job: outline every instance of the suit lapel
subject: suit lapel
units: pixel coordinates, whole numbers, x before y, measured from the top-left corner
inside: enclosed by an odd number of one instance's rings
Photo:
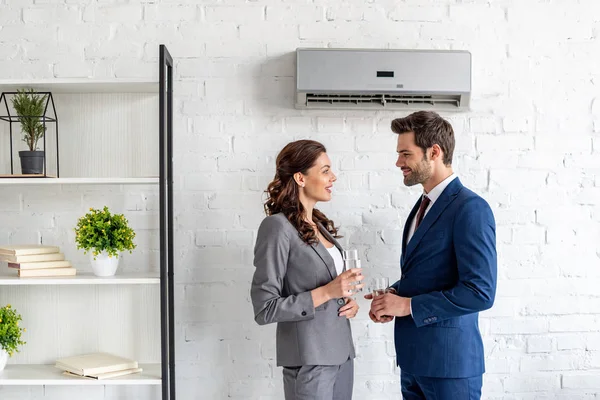
[[[409,242],[407,243],[403,258],[405,262],[423,238],[426,233],[440,216],[447,207],[455,198],[458,193],[461,189],[463,187],[458,178],[455,178],[444,190],[438,199],[434,203],[423,219],[419,227],[415,231]],[[410,227],[412,223],[412,218],[405,224]],[[415,207],[417,209],[420,204],[420,200]]]
[[[312,244],[311,246],[324,263],[330,274],[332,279],[334,279],[337,277],[337,273],[333,259],[329,253],[327,249],[319,240],[316,244]],[[339,249],[342,250],[341,246],[339,244],[319,222],[318,224],[319,229],[323,235]]]
[[[406,243],[407,239],[412,223],[412,219],[413,220],[417,212],[419,207],[422,200],[422,195],[420,199],[420,200],[416,202],[416,203],[410,213],[405,224],[404,230],[403,233],[402,245],[401,266],[404,262],[406,252],[407,242]]]

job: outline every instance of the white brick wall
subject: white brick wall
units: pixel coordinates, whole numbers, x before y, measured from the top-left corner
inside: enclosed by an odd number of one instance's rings
[[[389,132],[389,120],[406,113],[368,112],[300,112],[293,109],[294,50],[300,46],[468,49],[473,53],[473,111],[449,116],[457,132],[456,168],[465,184],[481,193],[492,205],[498,224],[499,280],[496,306],[481,316],[488,366],[484,387],[485,400],[548,399],[588,400],[600,398],[600,163],[600,92],[597,85],[600,67],[600,3],[594,0],[564,1],[409,0],[402,2],[273,1],[121,0],[0,0],[0,71],[3,78],[98,77],[157,77],[157,44],[166,43],[175,59],[176,166],[177,300],[178,393],[180,399],[282,399],[281,372],[274,364],[274,327],[255,326],[248,294],[256,227],[262,218],[261,193],[273,175],[274,155],[288,141],[309,136],[327,144],[339,177],[333,202],[321,207],[341,225],[345,240],[360,249],[368,275],[381,273],[397,279],[401,227],[419,191],[405,188],[394,165],[394,135]],[[59,190],[40,201],[29,191],[0,193],[0,240],[36,240],[42,236],[69,242],[67,227],[85,200],[118,204],[139,216],[132,219],[140,230],[155,229],[145,216],[156,211],[157,199],[150,193],[105,192],[101,198],[84,188],[79,198]],[[398,372],[393,363],[392,327],[371,325],[366,315],[367,303],[360,301],[364,308],[353,324],[357,350],[355,396],[357,400],[399,399]],[[1,399],[152,399],[155,393],[139,388],[31,388],[0,388]],[[153,239],[150,233],[142,235],[148,243]]]

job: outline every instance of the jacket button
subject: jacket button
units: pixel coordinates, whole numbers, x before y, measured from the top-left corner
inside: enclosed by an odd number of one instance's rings
[[[307,314],[304,310],[301,314],[302,316],[306,316]]]
[[[344,305],[345,303],[344,299],[340,298],[337,300],[337,304],[340,305]]]

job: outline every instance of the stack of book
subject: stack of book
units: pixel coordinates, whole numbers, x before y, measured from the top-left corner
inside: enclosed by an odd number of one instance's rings
[[[98,380],[112,378],[142,372],[142,368],[139,367],[137,361],[106,353],[94,353],[58,359],[55,364],[56,367],[62,370],[64,375]]]
[[[43,277],[66,276],[72,276],[76,275],[76,269],[72,267],[71,262],[66,260],[63,254],[57,246],[35,245],[8,245],[4,246],[0,246],[0,261],[8,262],[8,267],[16,269],[19,277]]]

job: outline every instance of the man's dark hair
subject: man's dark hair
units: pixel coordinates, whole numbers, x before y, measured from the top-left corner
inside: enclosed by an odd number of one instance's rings
[[[414,132],[415,142],[424,152],[435,144],[439,145],[443,152],[443,161],[446,166],[452,165],[453,152],[455,147],[455,139],[453,129],[450,123],[434,112],[430,111],[419,111],[411,114],[406,117],[394,119],[391,123],[391,130],[397,134],[402,134]]]

